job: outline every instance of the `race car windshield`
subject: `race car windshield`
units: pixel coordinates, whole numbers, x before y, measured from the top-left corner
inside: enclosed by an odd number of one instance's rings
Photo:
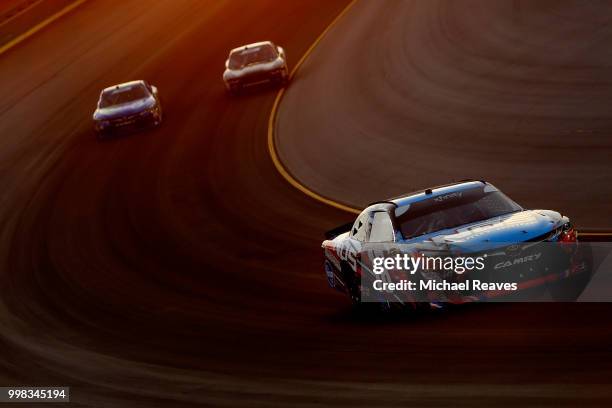
[[[144,99],[149,96],[148,92],[144,86],[134,86],[130,87],[126,87],[115,89],[108,91],[104,92],[101,98],[100,105],[101,108],[124,104],[138,100]]]
[[[522,210],[520,206],[498,191],[484,192],[482,188],[455,192],[411,204],[408,210],[397,218],[404,239],[409,239],[447,229],[453,228]]]
[[[264,45],[262,46],[249,48],[236,51],[231,54],[229,60],[229,69],[238,69],[252,64],[268,62],[275,60],[278,56],[276,50],[271,45]]]

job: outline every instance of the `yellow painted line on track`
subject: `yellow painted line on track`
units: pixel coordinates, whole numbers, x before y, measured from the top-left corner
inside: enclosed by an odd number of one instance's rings
[[[274,135],[278,109],[281,100],[285,93],[285,89],[283,87],[277,94],[269,117],[267,141],[269,153],[275,167],[282,177],[291,185],[308,196],[318,201],[344,211],[351,213],[359,214],[362,210],[354,208],[318,194],[301,183],[294,177],[290,173],[284,166],[279,157],[275,146]],[[302,56],[290,73],[290,79],[293,78],[300,67],[325,36],[331,29],[347,12],[358,0],[353,0],[343,9],[316,39]]]
[[[31,37],[38,32],[49,25],[73,10],[88,0],[77,0],[71,4],[54,14],[49,17],[15,38],[4,45],[0,47],[0,56],[22,42]]]

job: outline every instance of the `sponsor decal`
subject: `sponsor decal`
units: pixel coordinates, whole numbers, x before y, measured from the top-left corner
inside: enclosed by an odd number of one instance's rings
[[[502,262],[497,263],[494,267],[495,270],[502,269],[514,266],[537,261],[541,258],[541,253],[536,253],[534,254],[516,258],[511,261],[509,260]]]
[[[357,252],[349,240],[342,242],[337,249],[338,254],[340,259],[348,263],[354,271],[357,271]]]
[[[506,249],[507,252],[514,253],[518,251],[520,247],[519,245],[515,244],[508,246]]]
[[[439,202],[443,202],[450,199],[461,198],[463,194],[463,192],[454,192],[449,194],[443,195],[433,198],[434,201]]]

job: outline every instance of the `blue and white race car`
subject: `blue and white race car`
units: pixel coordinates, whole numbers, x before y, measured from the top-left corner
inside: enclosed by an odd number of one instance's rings
[[[114,130],[122,128],[129,128],[160,125],[162,121],[162,110],[157,88],[142,80],[123,83],[103,89],[100,95],[96,110],[93,115],[94,128],[100,138]]]
[[[425,249],[423,253],[472,254],[495,254],[487,259],[490,264],[486,272],[488,279],[495,279],[495,275],[515,278],[520,289],[524,289],[563,279],[583,268],[571,264],[571,257],[542,266],[541,254],[532,255],[535,243],[552,243],[562,254],[568,251],[568,246],[577,245],[577,234],[569,219],[557,212],[548,210],[525,210],[491,184],[484,181],[465,181],[423,190],[368,206],[353,223],[335,229],[326,234],[327,239],[322,244],[325,260],[325,270],[330,286],[349,295],[354,304],[359,304],[365,291],[363,276],[372,273],[366,260],[369,249],[377,245],[390,244],[396,248],[413,246]],[[577,289],[564,298],[558,293],[559,300],[574,300],[585,285],[573,285]],[[464,280],[468,274],[459,277]]]

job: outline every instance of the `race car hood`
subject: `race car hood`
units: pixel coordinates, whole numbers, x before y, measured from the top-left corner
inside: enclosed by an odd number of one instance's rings
[[[94,120],[108,120],[136,114],[150,108],[154,107],[156,103],[154,97],[148,97],[128,103],[104,108],[98,108],[94,114]]]
[[[495,248],[512,243],[517,243],[543,239],[551,232],[569,220],[555,211],[543,210],[526,210],[454,228],[440,231],[406,241],[410,242],[429,241],[440,248],[460,250],[462,252],[472,252]]]
[[[282,67],[284,63],[283,59],[279,57],[273,61],[261,63],[257,63],[245,66],[239,69],[226,69],[223,75],[224,80],[229,80],[251,75],[256,74],[272,71],[278,69]]]

